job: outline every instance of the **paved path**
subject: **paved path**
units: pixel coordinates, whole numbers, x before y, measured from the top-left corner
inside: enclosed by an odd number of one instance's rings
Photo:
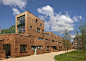
[[[28,56],[24,57],[15,58],[11,58],[3,60],[0,60],[1,61],[56,61],[52,58],[56,55],[57,55],[67,52],[65,51],[60,51],[58,52],[54,52],[41,54]],[[72,51],[74,51],[74,48],[73,50],[69,50],[69,52]]]

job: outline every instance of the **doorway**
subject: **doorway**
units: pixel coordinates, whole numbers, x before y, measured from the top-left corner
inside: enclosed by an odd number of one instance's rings
[[[11,56],[11,44],[3,44],[3,50],[7,51],[6,52],[6,58],[10,58]]]

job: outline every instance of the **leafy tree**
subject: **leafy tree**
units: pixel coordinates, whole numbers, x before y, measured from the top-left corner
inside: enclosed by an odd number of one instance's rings
[[[68,49],[71,48],[71,44],[70,40],[71,40],[70,32],[67,31],[69,30],[65,30],[64,33],[63,39],[62,42],[63,40],[63,45],[64,47],[67,51],[67,57],[68,55]]]
[[[85,23],[81,22],[80,22],[78,27],[79,31],[80,32],[76,31],[76,35],[80,33],[82,35],[77,35],[79,36],[77,37],[82,39],[77,41],[80,42],[81,42],[82,49],[84,58],[86,61],[85,57],[84,52],[86,49],[86,21]],[[79,43],[78,44],[79,46]]]
[[[10,28],[1,30],[1,34],[10,33],[15,33],[15,25],[12,25]]]

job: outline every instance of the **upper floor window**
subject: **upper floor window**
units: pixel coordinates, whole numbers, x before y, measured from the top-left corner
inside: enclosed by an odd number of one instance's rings
[[[17,21],[18,33],[24,33],[25,31],[25,15],[19,17],[18,16]]]
[[[44,39],[47,40],[49,39]]]
[[[25,15],[21,16],[17,18],[18,21],[18,25],[24,23],[25,23]]]
[[[40,32],[40,30],[41,29],[37,28],[37,32]]]
[[[44,31],[45,30],[42,30],[42,34]]]
[[[52,42],[55,42],[53,39]]]
[[[42,23],[40,23],[40,26],[42,26]]]
[[[30,29],[32,29],[32,26],[30,26]]]
[[[36,23],[38,23],[38,20],[36,18]]]
[[[18,29],[18,33],[24,33],[25,31],[25,25],[21,25],[23,26],[19,26]]]
[[[39,37],[38,40],[42,40],[44,38]]]
[[[47,33],[45,34],[49,36],[49,33]]]
[[[44,30],[42,30],[42,37],[44,37]]]
[[[57,42],[60,43],[62,42]]]

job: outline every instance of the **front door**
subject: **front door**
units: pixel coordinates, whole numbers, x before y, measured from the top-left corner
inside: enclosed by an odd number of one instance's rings
[[[6,52],[6,58],[10,58],[11,56],[11,45],[9,44],[3,44],[3,50],[7,51]]]

